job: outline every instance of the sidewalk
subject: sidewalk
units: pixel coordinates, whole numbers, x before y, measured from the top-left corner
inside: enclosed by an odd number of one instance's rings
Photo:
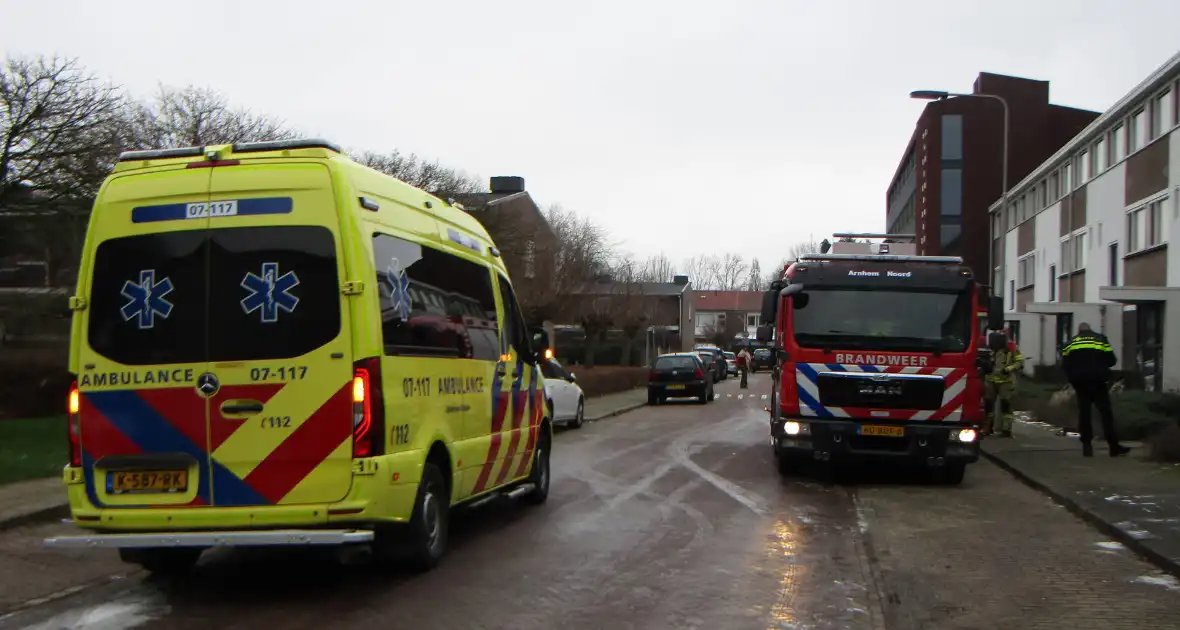
[[[1134,442],[1124,442],[1134,448],[1128,456],[1110,458],[1104,441],[1094,443],[1095,457],[1083,458],[1078,438],[1057,435],[1057,428],[1040,423],[1018,420],[1014,425],[1014,439],[989,437],[980,444],[985,456],[1098,528],[1116,540],[1172,574],[1180,576],[1180,465],[1146,462],[1142,445]]]
[[[65,489],[59,477],[0,485],[0,531],[33,522],[69,517]],[[642,388],[587,399],[584,412],[586,421],[597,421],[619,415],[646,405],[648,392]]]
[[[625,413],[647,405],[647,388],[640,388],[632,390],[588,398],[585,403],[584,413],[586,421],[598,421]]]
[[[0,486],[0,531],[32,522],[68,517],[69,513],[66,501],[66,490],[59,476],[50,478],[16,482]]]

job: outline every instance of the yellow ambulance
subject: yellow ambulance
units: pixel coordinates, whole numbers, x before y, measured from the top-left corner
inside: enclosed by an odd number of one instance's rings
[[[225,546],[368,544],[379,557],[403,558],[422,570],[435,567],[447,549],[448,508],[505,494],[539,505],[548,497],[551,428],[538,361],[547,339],[527,329],[499,252],[482,225],[459,207],[354,162],[329,142],[313,139],[125,152],[97,195],[85,242],[73,310],[68,407],[69,462],[63,473],[73,520],[85,533],[45,540],[52,547],[117,548],[123,559],[161,573],[190,569],[206,548]]]

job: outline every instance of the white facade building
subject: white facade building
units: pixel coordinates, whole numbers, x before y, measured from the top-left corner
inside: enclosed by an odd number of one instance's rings
[[[1026,369],[1058,363],[1060,350],[1083,321],[1107,335],[1120,361],[1116,369],[1136,371],[1143,376],[1145,389],[1180,390],[1180,59],[1178,53],[1011,190],[1003,213],[999,200],[990,208],[994,283],[1004,298],[1008,319],[1026,360]]]

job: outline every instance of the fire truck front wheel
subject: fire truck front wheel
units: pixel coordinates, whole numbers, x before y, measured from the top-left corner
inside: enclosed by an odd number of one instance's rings
[[[944,485],[960,485],[965,478],[966,462],[949,462],[943,466],[933,470],[935,482]]]
[[[779,474],[784,477],[792,477],[798,475],[802,468],[802,459],[791,455],[781,449],[776,447],[775,452],[776,463]]]

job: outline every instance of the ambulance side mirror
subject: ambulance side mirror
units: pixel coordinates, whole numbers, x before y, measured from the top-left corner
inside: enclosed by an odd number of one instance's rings
[[[548,333],[544,327],[538,327],[532,329],[532,343],[533,349],[536,353],[538,361],[546,361],[553,358],[554,354]]]

